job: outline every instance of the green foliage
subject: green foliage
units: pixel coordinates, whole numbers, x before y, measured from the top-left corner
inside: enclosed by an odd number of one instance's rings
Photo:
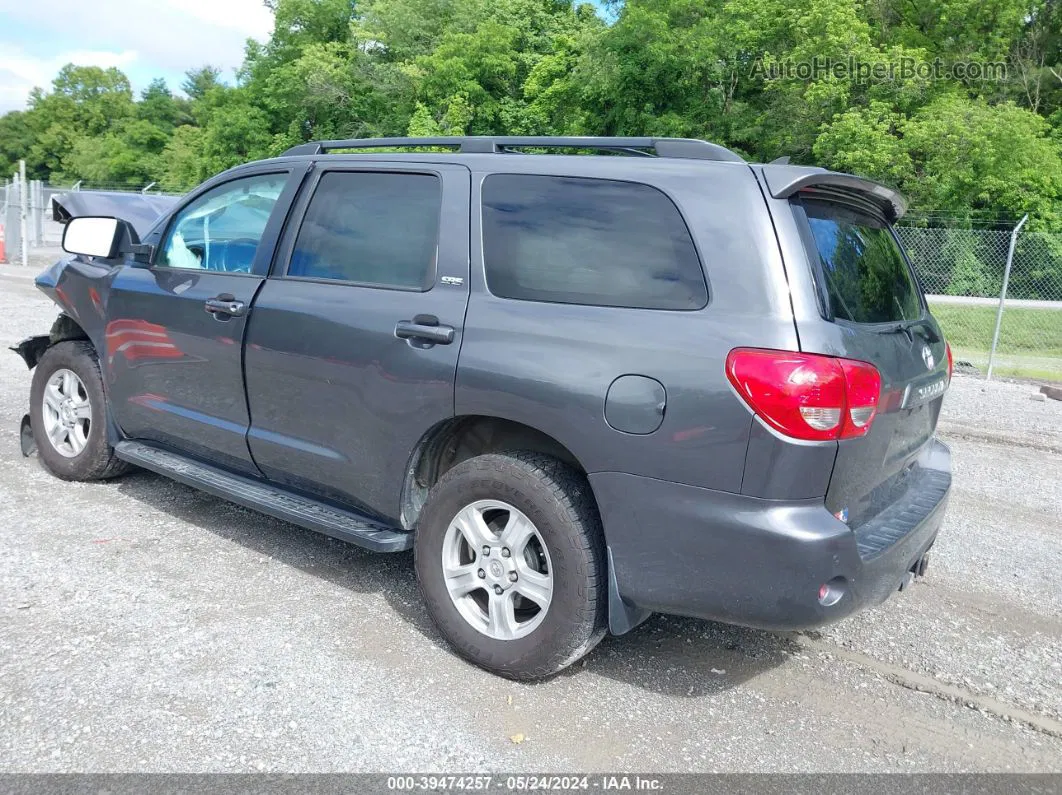
[[[203,154],[203,128],[186,125],[177,128],[163,150],[159,160],[158,182],[164,190],[174,192],[184,191],[202,181],[210,175],[207,171]]]
[[[151,180],[178,191],[234,164],[273,155],[306,140],[384,135],[551,134],[692,136],[712,139],[760,161],[786,154],[796,161],[864,174],[902,189],[914,209],[981,218],[1016,218],[1030,212],[1032,229],[1062,227],[1062,10],[1050,0],[808,0],[627,0],[608,4],[608,21],[580,0],[266,0],[276,19],[273,34],[265,43],[248,42],[243,65],[231,82],[209,64],[188,73],[176,97],[163,81],[155,81],[135,98],[127,79],[118,70],[66,66],[49,87],[33,90],[27,110],[0,117],[0,168],[10,173],[24,157],[32,177],[143,185]],[[916,71],[882,78],[856,79],[824,70],[805,77],[778,77],[769,70],[798,62],[845,63],[850,59],[863,63],[951,66],[960,61],[998,61],[1009,66],[1005,79],[937,78]],[[981,280],[977,252],[956,252],[955,277],[975,291]]]
[[[19,160],[25,157],[31,150],[35,142],[36,132],[31,122],[31,118],[27,112],[16,111],[0,116],[0,179],[9,178],[19,169]]]
[[[988,269],[978,258],[972,246],[967,245],[960,248],[954,255],[954,267],[950,279],[947,283],[947,293],[953,295],[991,297],[994,285],[988,275]]]
[[[206,65],[198,69],[189,71],[186,75],[186,79],[181,86],[182,91],[193,101],[202,99],[212,90],[220,86],[220,70],[210,65]]]
[[[191,123],[190,106],[188,102],[177,100],[170,91],[165,81],[161,79],[156,79],[141,93],[141,97],[136,107],[136,115],[140,119],[167,133],[172,133],[173,129],[181,124]]]

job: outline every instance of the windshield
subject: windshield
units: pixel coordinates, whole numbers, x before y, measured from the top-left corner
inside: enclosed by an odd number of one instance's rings
[[[917,284],[895,238],[885,222],[867,213],[833,202],[803,200],[801,204],[806,214],[819,260],[823,291],[828,298],[830,312],[834,318],[860,323],[883,323],[915,320],[922,316],[922,307]]]

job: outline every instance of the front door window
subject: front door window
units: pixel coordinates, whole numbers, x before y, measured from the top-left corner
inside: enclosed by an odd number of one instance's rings
[[[201,196],[179,212],[172,223],[160,249],[156,265],[164,267],[238,273],[251,273],[258,244],[274,207],[287,180],[287,174],[270,174],[238,179],[219,186]]]

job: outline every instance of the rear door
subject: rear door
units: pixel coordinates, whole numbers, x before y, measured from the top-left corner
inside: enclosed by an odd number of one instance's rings
[[[394,520],[400,518],[399,498],[410,454],[428,428],[453,416],[455,375],[468,294],[470,172],[463,166],[401,163],[335,164],[322,161],[296,206],[282,242],[273,275],[264,283],[254,305],[245,351],[247,393],[251,418],[248,442],[256,464],[272,480]]]
[[[856,528],[899,497],[922,449],[933,436],[949,376],[944,339],[934,318],[930,315],[918,282],[894,232],[877,205],[855,194],[813,189],[801,191],[790,203],[809,263],[817,313],[802,316],[797,312],[797,327],[801,350],[870,362],[881,374],[882,388],[877,414],[866,437],[840,440],[826,506]]]
[[[256,292],[264,280],[283,221],[306,168],[274,165],[251,168],[213,181],[191,195],[164,224],[151,267],[127,264],[118,272],[106,298],[105,350],[102,363],[114,417],[127,437],[152,441],[239,472],[257,474],[245,438],[249,422],[243,383],[241,353],[247,318]]]

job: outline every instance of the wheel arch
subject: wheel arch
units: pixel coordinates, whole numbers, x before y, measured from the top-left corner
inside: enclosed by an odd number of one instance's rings
[[[403,528],[410,530],[415,528],[417,519],[431,488],[445,472],[460,462],[479,455],[514,450],[526,450],[548,454],[570,465],[585,477],[588,471],[569,448],[550,434],[521,422],[491,415],[461,415],[441,421],[424,433],[410,457],[406,467],[400,504],[400,521]]]
[[[468,458],[490,452],[521,449],[552,455],[574,467],[586,480],[593,503],[599,514],[606,550],[607,604],[609,628],[613,635],[625,634],[646,620],[652,613],[626,602],[620,594],[615,573],[612,550],[608,545],[607,532],[597,496],[586,468],[566,445],[548,433],[521,422],[491,415],[464,415],[448,419],[436,424],[423,435],[408,461],[400,505],[400,522],[403,528],[412,531],[432,485],[450,468]]]

